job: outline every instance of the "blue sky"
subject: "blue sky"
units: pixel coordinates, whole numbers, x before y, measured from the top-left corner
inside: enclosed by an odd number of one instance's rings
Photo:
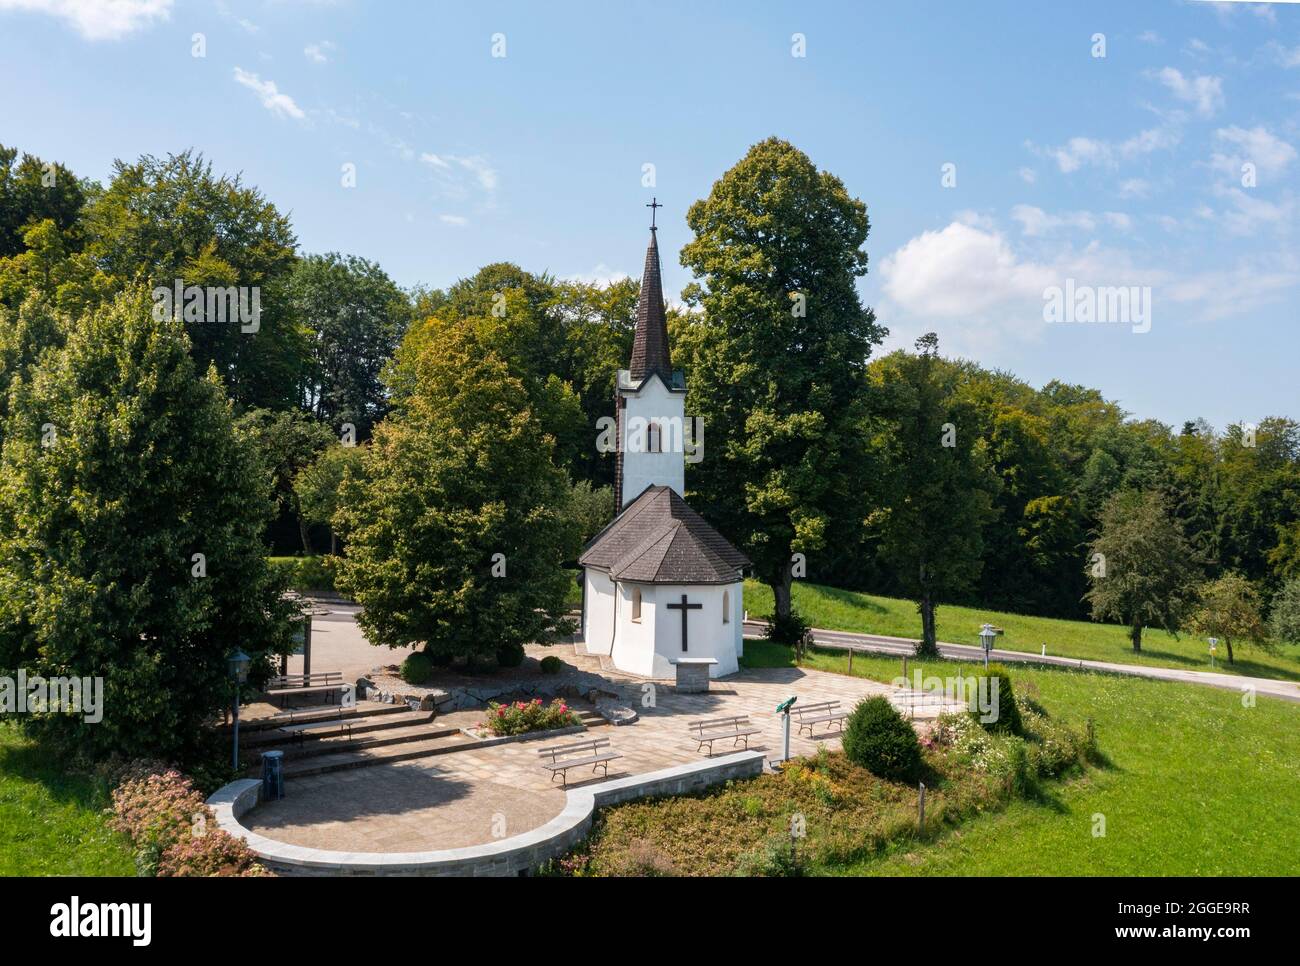
[[[529,269],[598,280],[640,271],[650,195],[658,195],[666,287],[671,299],[689,279],[675,255],[688,236],[683,213],[754,142],[773,133],[791,141],[867,203],[872,223],[863,296],[892,332],[889,348],[937,330],[943,350],[1014,372],[1038,386],[1053,378],[1096,386],[1136,415],[1173,423],[1202,415],[1216,425],[1281,413],[1300,418],[1297,221],[1300,216],[1300,5],[1143,2],[676,3],[436,3],[303,0],[0,0],[0,140],[105,180],[114,159],[197,147],[222,171],[241,172],[292,218],[304,251],[340,250],[377,260],[399,283],[443,286],[491,261],[512,260]],[[1070,280],[1079,286],[1137,286],[1151,289],[1150,332],[1123,325],[1045,323],[1044,290]],[[793,34],[805,37],[805,57],[792,56]],[[356,187],[341,186],[347,164],[356,166]],[[655,187],[642,186],[644,164],[654,164]],[[493,57],[493,34],[504,35],[505,57]],[[955,186],[943,185],[946,164],[955,165]],[[194,34],[203,34],[204,56],[194,57]]]

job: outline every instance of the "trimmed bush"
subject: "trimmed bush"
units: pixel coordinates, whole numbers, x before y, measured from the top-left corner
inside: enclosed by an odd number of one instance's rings
[[[525,657],[525,649],[523,645],[515,643],[508,643],[501,646],[496,653],[496,659],[499,666],[506,668],[513,668],[521,665]]]
[[[843,737],[843,750],[849,759],[879,777],[891,780],[908,780],[918,772],[921,761],[921,753],[918,738],[912,727],[882,695],[861,700],[848,718]]]
[[[545,674],[557,674],[564,668],[564,662],[558,657],[553,655],[549,655],[541,659],[540,664],[540,670]]]
[[[421,685],[427,682],[433,675],[434,664],[429,655],[422,652],[415,652],[407,657],[403,662],[400,669],[400,676],[405,683],[416,685]]]
[[[1022,735],[1023,729],[1018,706],[1014,694],[1010,675],[1006,667],[1000,664],[990,664],[988,668],[980,671],[975,675],[978,689],[977,698],[982,701],[987,694],[992,720],[982,723],[987,730]]]

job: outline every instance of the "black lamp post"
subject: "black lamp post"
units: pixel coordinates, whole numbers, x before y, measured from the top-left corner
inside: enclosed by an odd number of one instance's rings
[[[239,725],[240,685],[246,681],[250,664],[250,658],[238,648],[227,658],[228,669],[234,685],[233,726],[233,750],[232,754],[233,766],[237,772],[239,765]]]

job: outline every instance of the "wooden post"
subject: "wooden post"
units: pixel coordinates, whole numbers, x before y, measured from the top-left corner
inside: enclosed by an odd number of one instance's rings
[[[918,816],[918,832],[923,834],[924,830],[925,814],[925,805],[926,787],[924,782],[919,782],[919,789]]]

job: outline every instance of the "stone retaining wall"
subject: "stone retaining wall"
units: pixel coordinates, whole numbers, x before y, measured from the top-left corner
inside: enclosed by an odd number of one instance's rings
[[[241,779],[221,788],[207,800],[221,828],[244,839],[264,864],[280,874],[324,876],[495,876],[526,875],[545,862],[571,849],[588,835],[595,809],[639,798],[691,793],[728,780],[753,777],[762,773],[765,755],[757,751],[743,751],[703,761],[572,789],[566,793],[566,805],[559,815],[537,829],[490,843],[457,849],[402,853],[350,852],[323,850],[281,843],[245,828],[238,819],[258,802],[262,782],[255,779]]]

